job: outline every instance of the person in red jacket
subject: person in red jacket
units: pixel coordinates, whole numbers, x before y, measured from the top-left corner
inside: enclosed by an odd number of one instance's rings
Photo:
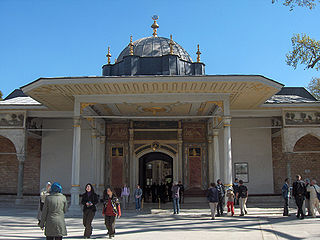
[[[102,214],[105,218],[105,224],[108,231],[109,239],[110,239],[115,236],[115,225],[116,217],[120,218],[121,214],[120,202],[115,193],[110,186],[106,189],[106,193],[104,201],[104,205]]]

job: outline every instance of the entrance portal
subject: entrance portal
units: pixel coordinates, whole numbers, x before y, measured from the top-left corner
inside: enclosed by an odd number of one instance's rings
[[[168,185],[172,184],[173,178],[173,158],[168,155],[164,153],[158,152],[152,152],[144,155],[139,159],[139,182],[142,189],[143,189],[145,202],[151,200],[152,190],[152,185],[154,184],[158,186],[162,184]]]

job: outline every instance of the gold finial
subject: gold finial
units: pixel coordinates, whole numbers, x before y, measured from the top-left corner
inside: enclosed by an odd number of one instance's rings
[[[132,42],[132,34],[130,37],[129,49],[130,47],[130,55],[133,55],[133,48],[134,44]]]
[[[199,49],[199,43],[197,46],[197,53],[196,51],[197,57],[197,62],[200,62],[200,57],[201,53]]]
[[[170,40],[169,44],[170,48],[170,55],[173,55],[173,47],[174,43],[172,39],[172,35],[170,35]]]
[[[153,27],[153,36],[156,37],[157,37],[157,28],[159,28],[159,26],[156,21],[156,19],[157,21],[159,17],[157,15],[153,15],[152,20],[153,18],[154,22],[151,26],[152,29]]]
[[[108,47],[108,54],[106,55],[107,57],[107,63],[110,64],[111,60],[110,62],[111,55],[110,51],[110,47]]]

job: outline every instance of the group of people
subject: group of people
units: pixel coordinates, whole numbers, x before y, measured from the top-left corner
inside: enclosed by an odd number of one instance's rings
[[[283,216],[289,216],[289,201],[292,195],[294,197],[297,208],[297,213],[296,218],[304,219],[306,215],[316,217],[316,211],[320,212],[320,208],[319,204],[320,198],[320,188],[317,184],[315,179],[311,180],[307,179],[303,181],[300,175],[296,175],[296,181],[292,185],[292,190],[290,187],[289,178],[286,178],[284,184],[282,188],[282,196],[284,200],[284,207]]]
[[[227,200],[227,210],[230,215],[234,217],[234,205],[239,204],[240,206],[240,216],[247,214],[247,209],[246,204],[248,197],[248,188],[244,184],[242,180],[238,181],[236,177],[234,184],[227,189],[227,192],[225,192],[225,187],[223,184],[221,179],[217,179],[217,183],[211,183],[209,188],[207,192],[207,198],[210,207],[212,220],[213,220],[217,217],[223,216],[223,212],[225,203],[225,197]]]
[[[63,236],[67,236],[67,231],[64,216],[67,210],[68,206],[66,197],[62,193],[62,188],[60,184],[56,182],[52,184],[48,182],[45,188],[41,191],[38,215],[38,224],[41,229],[44,229],[47,240],[61,240]],[[116,218],[121,218],[121,212],[120,203],[114,191],[111,187],[107,187],[104,192],[102,200],[103,204],[102,214],[104,217],[105,223],[108,233],[110,239],[115,236],[115,224]],[[93,185],[89,183],[85,187],[85,191],[82,195],[81,202],[83,206],[83,216],[84,234],[84,238],[90,238],[92,234],[92,224],[97,208],[96,206],[99,201],[99,196],[95,193]]]

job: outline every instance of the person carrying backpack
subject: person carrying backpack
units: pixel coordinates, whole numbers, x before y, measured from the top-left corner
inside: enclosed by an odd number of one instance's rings
[[[294,196],[296,204],[298,208],[297,213],[297,218],[299,218],[304,219],[305,215],[304,217],[303,204],[305,199],[306,193],[307,192],[305,183],[301,180],[301,176],[299,175],[296,176],[296,180],[293,184],[293,186],[292,195]]]
[[[312,217],[316,218],[316,212],[317,210],[319,214],[320,212],[320,208],[319,204],[320,196],[320,188],[317,184],[316,180],[313,179],[310,184],[307,188],[307,192],[311,193],[310,194],[310,205]]]

